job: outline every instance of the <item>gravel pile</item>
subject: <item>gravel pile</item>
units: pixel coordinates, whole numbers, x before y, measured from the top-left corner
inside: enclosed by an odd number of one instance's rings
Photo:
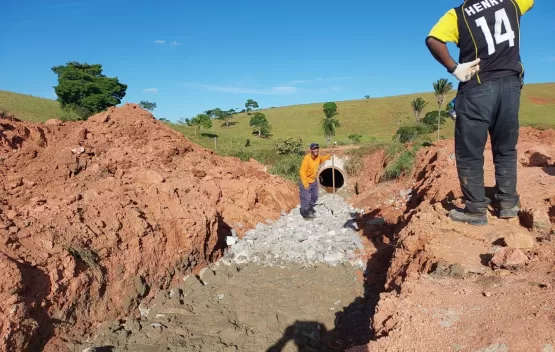
[[[309,266],[321,263],[325,263],[332,266],[348,262],[363,269],[364,263],[356,254],[357,250],[362,250],[363,246],[360,235],[357,233],[358,227],[354,219],[363,211],[354,208],[348,204],[339,196],[334,197],[326,193],[320,197],[315,209],[317,213],[316,219],[306,221],[300,214],[299,207],[295,208],[288,214],[283,212],[281,218],[275,222],[268,220],[266,224],[259,223],[256,228],[248,231],[242,240],[238,240],[235,235],[227,238],[229,247],[227,252],[222,259],[223,264],[235,264],[254,263],[270,266],[283,266],[293,263]]]

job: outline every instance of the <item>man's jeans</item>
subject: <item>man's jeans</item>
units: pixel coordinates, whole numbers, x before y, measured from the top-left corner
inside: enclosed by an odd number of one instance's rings
[[[485,196],[484,181],[484,149],[487,141],[488,131],[491,139],[496,181],[496,201],[499,207],[503,209],[515,207],[519,202],[519,196],[516,189],[517,183],[517,152],[516,148],[519,136],[519,114],[521,90],[521,82],[519,77],[515,75],[490,80],[467,91],[458,93],[455,107],[457,116],[456,120],[455,143],[457,168],[462,191],[466,201],[466,210],[472,213],[485,214],[491,201]]]
[[[315,181],[309,185],[308,189],[305,189],[303,183],[299,182],[300,191],[301,209],[302,212],[308,211],[312,207],[315,205],[318,199],[318,182]]]

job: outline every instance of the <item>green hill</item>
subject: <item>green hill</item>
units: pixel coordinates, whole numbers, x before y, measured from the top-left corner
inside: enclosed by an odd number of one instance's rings
[[[33,122],[43,122],[49,119],[56,118],[63,116],[58,101],[22,94],[9,92],[0,90],[0,112],[4,111],[20,119]]]
[[[323,116],[322,107],[323,103],[291,106],[259,110],[264,113],[272,126],[273,137],[266,139],[261,139],[252,134],[252,128],[248,126],[250,117],[246,114],[238,114],[232,120],[234,124],[227,129],[220,121],[214,121],[212,129],[202,132],[205,137],[194,137],[194,128],[175,124],[171,126],[202,145],[209,147],[214,145],[213,136],[217,135],[219,146],[232,145],[243,146],[247,138],[251,140],[252,149],[267,148],[278,138],[301,137],[305,143],[312,141],[326,143],[319,124]],[[413,123],[414,119],[410,105],[411,100],[417,97],[422,97],[429,102],[425,112],[437,109],[434,95],[429,93],[407,95],[336,102],[338,107],[338,118],[341,124],[335,140],[344,142],[349,134],[361,133],[363,142],[372,140],[390,141],[398,126],[398,121],[401,117],[403,125]],[[521,102],[521,125],[534,125],[555,126],[555,83],[525,84]],[[22,94],[0,91],[0,111],[7,111],[24,120],[39,122],[52,118],[58,118],[63,115],[56,101]],[[453,135],[453,123],[450,119],[442,129],[442,135],[449,138]],[[447,96],[447,103],[457,94],[454,90]],[[213,107],[218,107],[217,101]]]
[[[338,130],[335,140],[344,142],[349,134],[358,133],[363,135],[363,142],[375,139],[379,141],[391,141],[392,136],[398,128],[397,120],[401,117],[403,124],[413,124],[414,118],[410,103],[415,97],[421,97],[429,102],[424,112],[437,110],[437,104],[433,93],[416,94],[336,102],[338,109],[338,116],[341,126]],[[265,114],[272,127],[272,137],[268,139],[261,139],[252,134],[252,128],[248,126],[250,117],[246,114],[239,114],[231,120],[237,124],[227,128],[219,121],[214,121],[212,129],[207,131],[200,131],[207,135],[217,135],[220,143],[232,143],[243,146],[248,137],[253,148],[270,146],[277,138],[302,137],[304,142],[315,141],[321,143],[326,143],[319,124],[324,115],[322,109],[323,103],[318,103],[259,110]],[[522,95],[520,120],[522,125],[551,126],[555,127],[555,83],[525,84]],[[446,137],[453,137],[454,123],[449,118],[447,124],[442,127],[442,135]],[[191,127],[175,125],[176,129],[189,136],[194,136],[194,131]],[[213,141],[192,137],[207,146],[213,146]],[[456,90],[447,95],[446,104],[455,96]]]

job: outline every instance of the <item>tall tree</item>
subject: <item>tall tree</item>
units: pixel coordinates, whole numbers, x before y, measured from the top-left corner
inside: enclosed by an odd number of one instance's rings
[[[337,114],[337,105],[333,102],[328,102],[324,104],[323,108],[326,118],[330,118]]]
[[[157,106],[157,104],[155,102],[143,101],[144,100],[140,101],[139,106],[144,109],[146,110],[153,111]]]
[[[338,114],[337,112],[337,105],[333,102],[326,102],[323,107],[323,111],[325,115],[321,122],[321,124],[328,146],[331,140],[331,137],[335,136],[336,129],[340,127],[340,124],[337,118],[333,117]]]
[[[58,75],[58,85],[54,87],[58,100],[62,108],[75,111],[79,114],[82,119],[86,119],[93,114],[100,112],[112,106],[120,104],[126,93],[127,85],[120,83],[117,77],[107,77],[102,74],[102,65],[98,64],[88,65],[90,64],[75,62],[70,62],[65,65],[57,66],[51,68],[54,73]]]
[[[420,97],[418,97],[411,102],[411,106],[414,114],[415,116],[416,122],[419,122],[421,119],[421,115],[424,109],[428,103],[427,101]]]
[[[195,126],[195,137],[201,128],[208,129],[212,128],[212,120],[210,116],[206,114],[198,114],[197,116],[191,119],[187,119],[187,124],[191,126]]]
[[[259,108],[259,106],[257,102],[252,99],[248,99],[246,103],[245,102],[245,106],[248,116],[253,111],[251,110],[255,109]]]
[[[435,82],[433,82],[434,93],[437,100],[438,108],[438,115],[437,136],[437,140],[440,141],[440,132],[441,120],[440,116],[446,95],[452,90],[453,84],[446,79],[442,78]]]
[[[270,132],[271,128],[271,126],[266,118],[265,114],[258,112],[252,116],[248,125],[254,128],[255,132],[258,132],[258,137],[266,136]]]

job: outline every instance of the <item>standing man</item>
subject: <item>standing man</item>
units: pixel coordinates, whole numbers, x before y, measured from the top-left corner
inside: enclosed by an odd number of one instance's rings
[[[320,165],[331,158],[331,155],[321,156],[319,154],[319,145],[313,142],[310,146],[310,153],[304,157],[300,169],[300,195],[301,207],[300,212],[304,219],[315,219],[315,213],[314,206],[318,199],[318,183],[316,179],[318,170]]]
[[[495,167],[496,186],[495,205],[499,212],[499,218],[508,218],[517,217],[519,210],[519,196],[517,192],[517,152],[516,148],[519,136],[519,118],[520,98],[524,74],[524,68],[520,60],[520,17],[534,6],[534,0],[466,0],[463,4],[448,11],[432,29],[426,40],[426,44],[434,58],[460,81],[455,104],[456,118],[455,143],[457,170],[466,205],[464,210],[451,210],[450,217],[453,221],[464,222],[476,225],[487,225],[487,210],[491,201],[485,196],[483,163],[484,159],[483,154],[489,131]],[[448,41],[457,44],[460,50],[459,63],[453,60],[446,45]]]

